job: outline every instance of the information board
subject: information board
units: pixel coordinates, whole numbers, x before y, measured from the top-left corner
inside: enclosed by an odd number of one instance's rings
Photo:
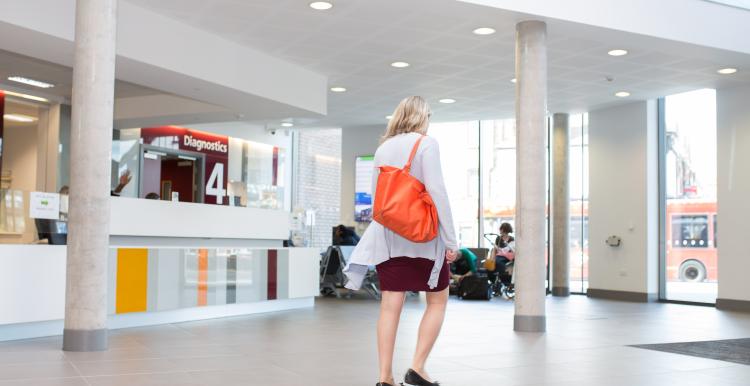
[[[372,181],[374,169],[374,156],[357,156],[355,164],[355,222],[370,222],[372,219]]]

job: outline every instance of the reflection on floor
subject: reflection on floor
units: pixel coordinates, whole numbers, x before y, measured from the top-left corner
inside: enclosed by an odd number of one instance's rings
[[[117,331],[112,333],[110,351],[100,353],[64,353],[59,350],[61,338],[0,343],[0,385],[82,386],[153,385],[296,385],[345,386],[372,385],[376,382],[377,366],[374,331],[378,310],[376,301],[357,299],[320,299],[314,309]],[[750,366],[629,347],[636,344],[744,338],[750,334],[750,314],[722,312],[712,308],[669,304],[642,304],[594,300],[576,296],[567,299],[548,299],[548,333],[544,335],[512,332],[513,303],[500,300],[485,302],[451,301],[443,334],[437,344],[427,370],[445,386],[506,385],[746,385],[750,375]],[[410,362],[422,306],[417,298],[411,298],[405,310],[396,352],[396,376],[402,376]]]

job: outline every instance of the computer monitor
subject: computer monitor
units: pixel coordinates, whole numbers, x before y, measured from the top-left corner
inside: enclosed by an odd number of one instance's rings
[[[335,226],[333,227],[332,228],[332,245],[341,245],[342,241],[336,236],[336,231],[338,227],[339,226]],[[349,226],[344,227],[351,232],[356,234],[355,229],[356,228]]]
[[[46,219],[35,219],[35,223],[37,230],[39,240],[47,239],[49,244],[54,245],[67,245],[67,222],[58,220]]]

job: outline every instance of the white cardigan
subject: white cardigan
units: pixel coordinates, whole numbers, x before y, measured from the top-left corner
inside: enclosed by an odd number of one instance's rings
[[[345,288],[359,289],[369,267],[386,261],[391,257],[421,257],[436,261],[427,283],[431,289],[436,287],[440,271],[443,265],[446,249],[458,250],[450,206],[441,168],[439,148],[437,141],[430,137],[424,137],[412,162],[411,174],[424,184],[437,209],[439,224],[439,235],[434,240],[423,243],[416,243],[402,237],[375,221],[370,224],[352,253],[344,272],[349,279]],[[406,163],[413,147],[420,135],[416,133],[407,133],[390,138],[378,147],[374,158],[375,170],[373,174],[373,204],[375,200],[375,193],[380,166],[388,166],[403,167]]]

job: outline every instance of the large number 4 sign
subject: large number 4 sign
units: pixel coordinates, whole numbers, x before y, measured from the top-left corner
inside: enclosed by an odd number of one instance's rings
[[[217,162],[214,166],[206,185],[206,196],[216,196],[216,204],[223,204],[223,198],[226,194],[226,190],[224,188],[224,163]]]

